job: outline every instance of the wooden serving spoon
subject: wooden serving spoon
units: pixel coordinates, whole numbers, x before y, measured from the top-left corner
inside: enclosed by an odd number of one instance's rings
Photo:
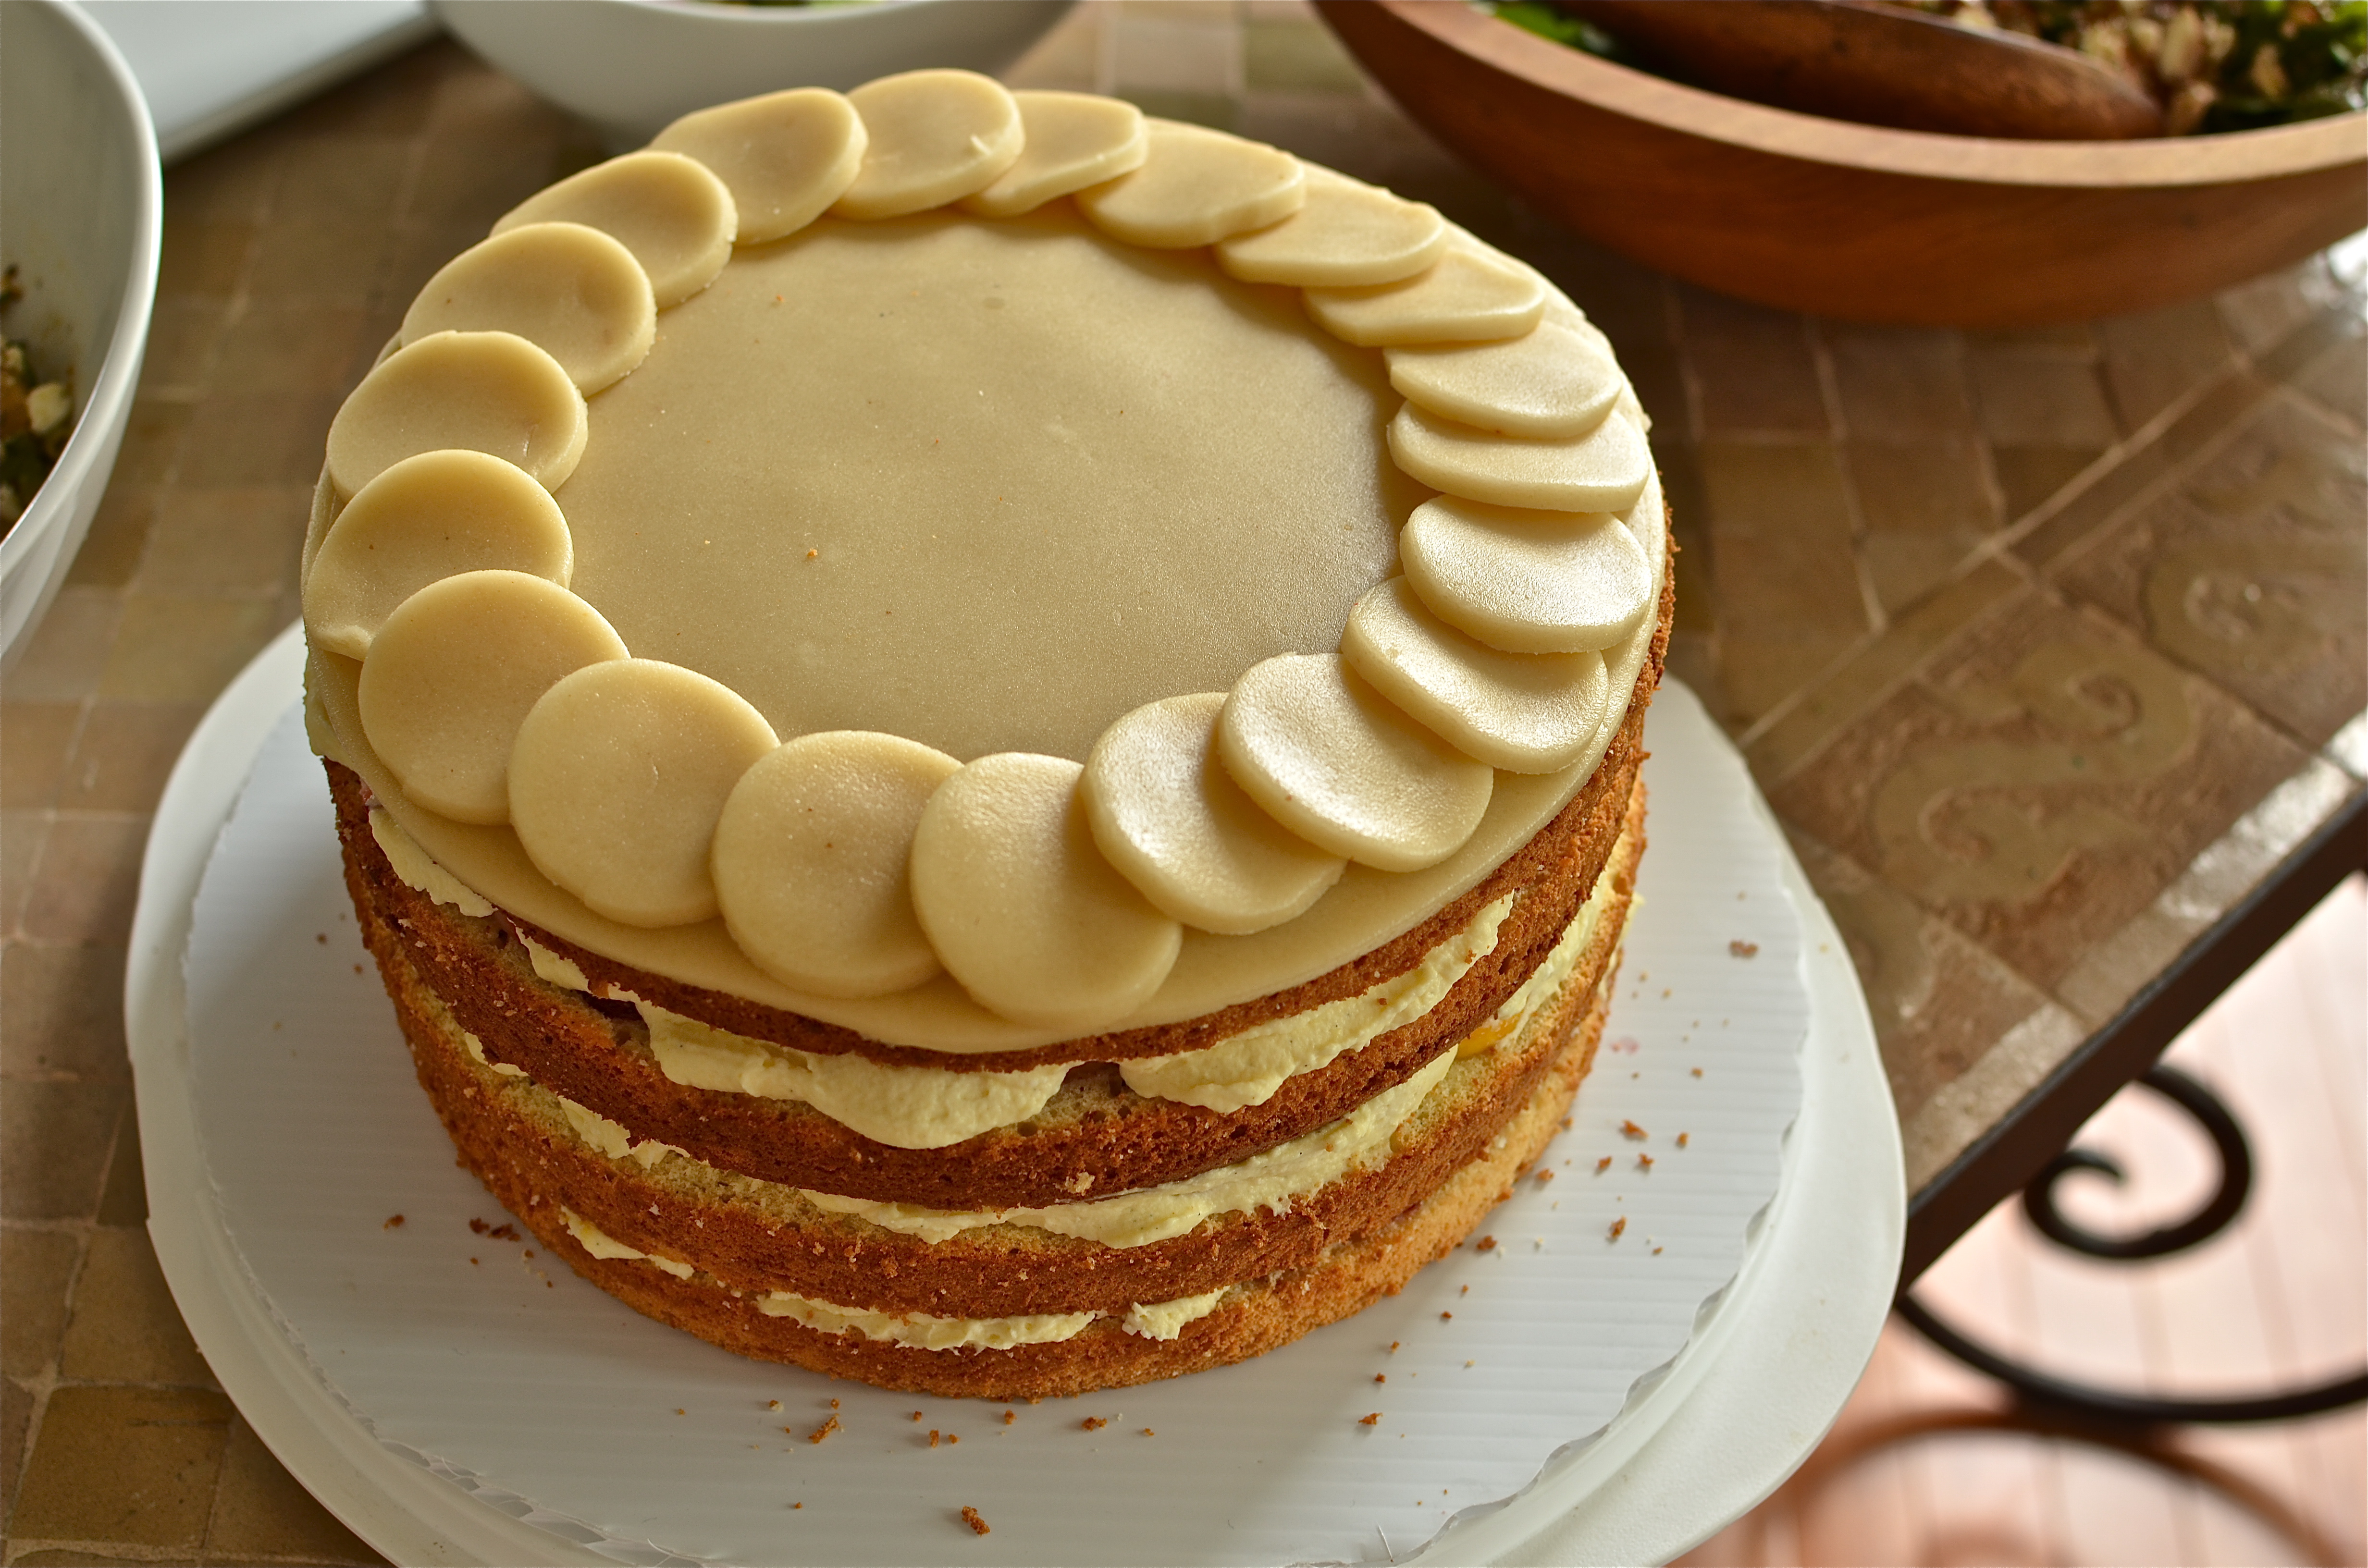
[[[1963,135],[2033,140],[2107,140],[2160,136],[2163,123],[2158,106],[2142,91],[2076,51],[2019,34],[1962,27],[1933,17],[1857,0],[1558,0],[1556,8],[1589,22],[1689,82],[1748,101],[1860,123]]]

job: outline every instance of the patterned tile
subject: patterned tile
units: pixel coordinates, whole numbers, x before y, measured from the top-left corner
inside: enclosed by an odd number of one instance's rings
[[[1843,453],[1865,526],[1859,548],[1878,600],[1888,612],[1915,604],[1949,577],[1999,526],[1999,503],[1992,493],[1983,449],[1968,435],[1910,441],[1851,440]]]
[[[2143,632],[2152,646],[2234,692],[2316,748],[2368,704],[2368,540],[2360,525],[2368,516],[2368,466],[2357,436],[2292,399],[2279,399],[2174,492],[2138,512],[2055,568],[2057,581]]]
[[[1913,682],[1871,710],[1774,792],[1778,812],[1878,874],[2044,989],[2138,915],[2249,806],[2308,761],[2301,748],[2212,685],[2182,670],[2111,621],[2034,593],[1976,625]]]

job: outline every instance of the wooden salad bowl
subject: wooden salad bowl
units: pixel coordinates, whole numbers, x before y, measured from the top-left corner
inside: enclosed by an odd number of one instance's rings
[[[2108,142],[2017,141],[1884,129],[1769,108],[1667,81],[1537,37],[1460,0],[1316,0],[1325,21],[1406,111],[1466,160],[1581,235],[1651,267],[1723,292],[1794,311],[1856,321],[1976,327],[2027,325],[2137,312],[2212,291],[2303,257],[2368,224],[2368,111],[2228,134]]]

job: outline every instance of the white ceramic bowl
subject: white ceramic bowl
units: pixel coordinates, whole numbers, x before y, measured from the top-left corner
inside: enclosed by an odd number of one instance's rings
[[[960,67],[995,75],[1012,63],[1061,17],[1074,0],[890,0],[854,6],[758,6],[710,4],[698,0],[432,0],[438,17],[469,47],[531,90],[594,123],[613,150],[641,146],[675,118],[697,108],[787,87],[815,85],[843,90],[883,74],[927,66]]]
[[[74,393],[76,425],[60,460],[26,511],[0,542],[0,659],[15,652],[50,603],[85,537],[121,445],[145,344],[157,277],[163,201],[156,143],[148,112],[131,72],[103,33],[79,12],[54,0],[0,0],[0,257],[18,267],[26,297],[8,312],[8,332],[28,341],[36,366],[47,376],[67,375]]]

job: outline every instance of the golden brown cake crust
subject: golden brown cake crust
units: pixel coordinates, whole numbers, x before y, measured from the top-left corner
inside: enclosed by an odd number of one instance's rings
[[[1567,988],[1540,1037],[1541,1051],[1527,1098],[1512,1102],[1499,1135],[1410,1210],[1363,1234],[1343,1234],[1307,1262],[1234,1287],[1212,1313],[1186,1324],[1177,1339],[1163,1342],[1130,1334],[1113,1317],[1097,1321],[1073,1339],[1000,1349],[926,1350],[808,1328],[790,1318],[764,1316],[752,1295],[736,1295],[709,1274],[680,1280],[643,1261],[594,1258],[568,1230],[555,1202],[541,1189],[529,1140],[477,1117],[466,1084],[446,1122],[468,1162],[496,1197],[577,1272],[634,1309],[733,1351],[889,1388],[942,1396],[1030,1400],[1156,1381],[1251,1358],[1396,1293],[1419,1268],[1453,1250],[1549,1143],[1594,1056],[1611,987]],[[414,1051],[432,1096],[452,1079],[438,1064],[452,1060],[440,1043],[425,1050],[415,1040]]]
[[[1549,953],[1607,865],[1633,801],[1638,748],[1624,736],[1618,767],[1596,781],[1518,858],[1519,869],[1542,868],[1499,930],[1497,946],[1422,1017],[1316,1070],[1291,1077],[1264,1103],[1230,1113],[1133,1094],[1109,1065],[1074,1068],[1062,1097],[1040,1116],[938,1150],[902,1149],[873,1141],[801,1103],[686,1086],[667,1079],[646,1047],[633,1009],[554,986],[536,977],[498,918],[471,919],[437,903],[396,878],[369,828],[367,799],[357,777],[330,763],[350,891],[367,928],[381,921],[399,930],[422,978],[492,1059],[520,1067],[539,1083],[623,1126],[634,1139],[673,1143],[721,1168],[796,1187],[950,1210],[1047,1206],[1182,1179],[1309,1133],[1400,1083],[1488,1018]]]
[[[1087,1310],[1122,1314],[1133,1304],[1191,1297],[1238,1280],[1314,1265],[1336,1238],[1367,1233],[1408,1210],[1480,1152],[1545,1076],[1576,1013],[1610,986],[1642,843],[1640,791],[1601,918],[1560,994],[1517,1039],[1465,1063],[1437,1092],[1441,1107],[1409,1122],[1396,1153],[1377,1170],[1351,1174],[1279,1214],[1224,1215],[1174,1239],[1122,1249],[1032,1229],[999,1227],[931,1244],[793,1202],[792,1213],[719,1175],[686,1183],[681,1162],[662,1162],[656,1170],[601,1153],[576,1135],[548,1092],[470,1061],[449,1010],[429,992],[389,930],[366,915],[422,1081],[456,1142],[479,1171],[503,1166],[541,1203],[564,1205],[618,1241],[658,1256],[689,1257],[730,1290],[786,1290],[844,1306],[988,1318]],[[686,1209],[696,1208],[698,1226],[685,1226]]]

